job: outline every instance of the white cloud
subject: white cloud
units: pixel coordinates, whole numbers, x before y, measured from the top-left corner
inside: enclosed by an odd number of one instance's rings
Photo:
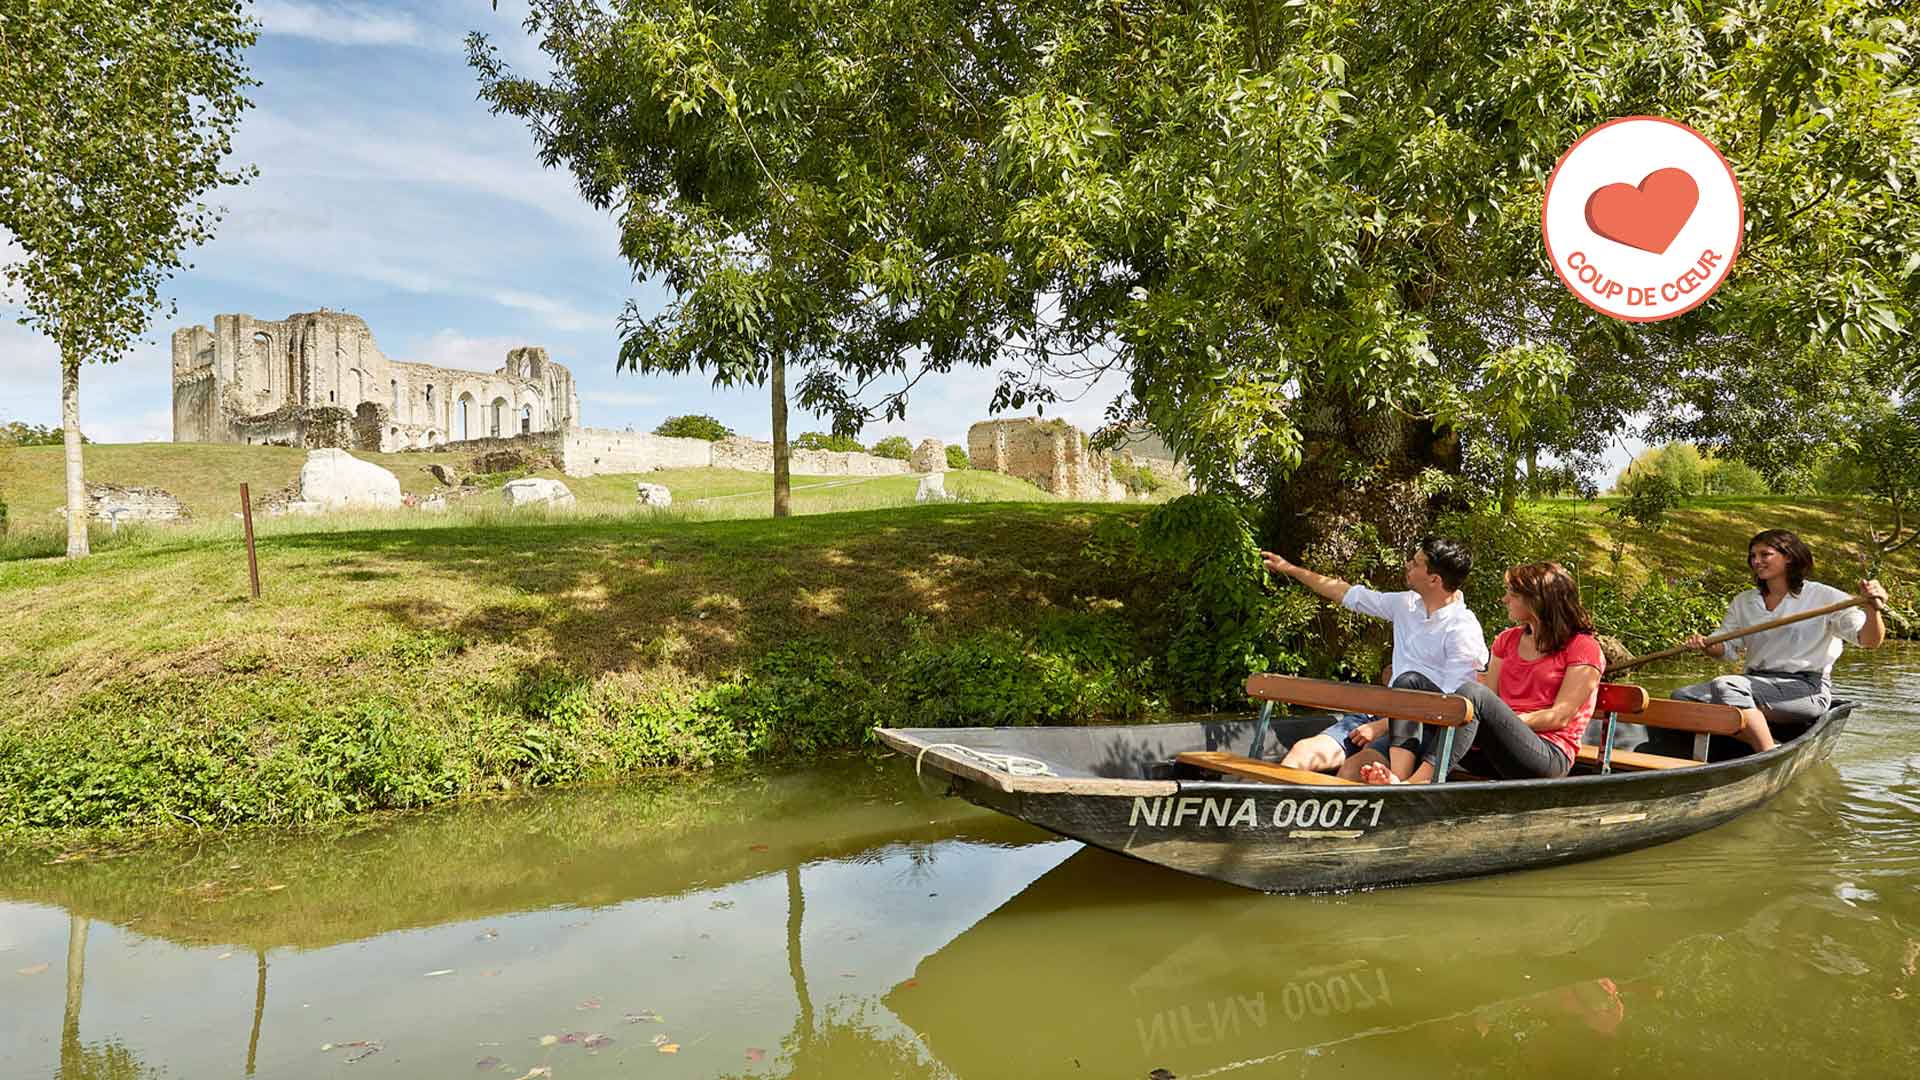
[[[467,336],[451,328],[444,328],[417,347],[413,355],[392,358],[458,369],[486,372],[496,371],[505,364],[509,350],[529,343],[502,337],[478,338]]]
[[[615,408],[649,408],[661,405],[671,400],[668,395],[662,394],[622,391],[604,391],[586,392],[582,391],[583,400],[590,403]]]
[[[265,34],[300,38],[338,45],[381,46],[407,46],[456,51],[460,46],[459,37],[426,32],[410,14],[389,12],[359,5],[294,3],[281,0],[258,0],[252,9]]]
[[[497,290],[490,295],[492,299],[503,306],[530,312],[555,329],[569,332],[588,331],[611,331],[615,322],[613,316],[590,314],[558,299],[516,290]]]

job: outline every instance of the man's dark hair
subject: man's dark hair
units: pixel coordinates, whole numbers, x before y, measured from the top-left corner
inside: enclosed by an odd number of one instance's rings
[[[1814,569],[1814,556],[1809,546],[1793,532],[1780,529],[1769,529],[1759,533],[1750,540],[1747,550],[1750,559],[1754,548],[1763,544],[1773,548],[1784,556],[1787,561],[1786,576],[1789,590],[1795,597],[1799,595],[1807,577]],[[1755,576],[1755,588],[1765,595],[1765,583]]]
[[[1428,569],[1440,577],[1445,587],[1450,591],[1456,591],[1461,588],[1470,573],[1472,562],[1471,554],[1463,544],[1456,540],[1429,535],[1422,538],[1418,544],[1418,551],[1424,555]]]

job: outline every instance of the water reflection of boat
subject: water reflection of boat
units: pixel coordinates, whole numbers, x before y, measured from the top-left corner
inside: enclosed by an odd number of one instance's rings
[[[1326,892],[1459,878],[1575,861],[1663,843],[1719,825],[1768,801],[1800,773],[1828,756],[1854,706],[1843,703],[1773,750],[1698,766],[1526,781],[1452,781],[1442,784],[1379,787],[1219,780],[1175,761],[1185,752],[1243,750],[1253,742],[1254,721],[1060,728],[882,729],[880,739],[924,768],[945,774],[954,794],[1084,843],[1195,875],[1271,892]],[[1329,722],[1324,714],[1273,721],[1282,744],[1313,733]],[[1008,754],[1045,763],[1048,775],[1018,775],[1002,767]]]
[[[1220,1074],[1265,1076],[1277,1061],[1327,1059],[1328,1072],[1351,1066],[1357,1075],[1451,1044],[1493,1045],[1523,1029],[1537,1046],[1557,1039],[1572,1047],[1611,1037],[1626,1019],[1632,978],[1655,966],[1662,949],[1698,930],[1697,914],[1615,899],[1611,905],[1547,903],[1492,933],[1467,916],[1490,898],[1462,886],[1436,893],[1376,895],[1365,902],[1275,906],[1240,890],[1194,879],[1170,878],[1103,852],[1082,850],[921,962],[912,977],[890,989],[883,1001],[957,1078],[1039,1075],[1144,1076],[1161,1067],[1182,1078]]]

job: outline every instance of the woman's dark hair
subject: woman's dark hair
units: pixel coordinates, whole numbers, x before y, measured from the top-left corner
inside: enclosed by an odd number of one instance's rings
[[[1456,540],[1429,535],[1422,538],[1416,548],[1424,557],[1429,571],[1439,576],[1448,591],[1457,591],[1464,584],[1471,570],[1472,562],[1471,555],[1465,546]]]
[[[1506,571],[1506,583],[1513,592],[1527,600],[1537,616],[1538,626],[1535,647],[1543,656],[1562,650],[1579,633],[1595,634],[1595,628],[1590,616],[1580,602],[1577,584],[1571,574],[1557,563],[1543,562],[1515,566]]]
[[[1814,569],[1814,557],[1809,546],[1793,532],[1781,529],[1769,529],[1759,533],[1751,539],[1746,550],[1750,559],[1754,548],[1764,544],[1780,552],[1787,560],[1786,577],[1790,593],[1797,596],[1800,592],[1807,576]],[[1765,596],[1766,585],[1757,575],[1754,579],[1755,587]]]

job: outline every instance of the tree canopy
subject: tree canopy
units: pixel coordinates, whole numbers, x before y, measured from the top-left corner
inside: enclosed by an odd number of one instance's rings
[[[1128,381],[1110,420],[1149,423],[1212,486],[1297,489],[1279,503],[1344,507],[1349,520],[1420,505],[1464,457],[1431,422],[1469,416],[1505,394],[1498,357],[1556,357],[1560,423],[1528,426],[1529,448],[1577,459],[1648,411],[1698,425],[1702,444],[1725,447],[1711,420],[1730,402],[1762,409],[1780,372],[1824,366],[1824,387],[1912,370],[1920,268],[1920,94],[1915,93],[1916,28],[1899,0],[1631,0],[1592,6],[1536,0],[1469,0],[1437,7],[1317,0],[1280,5],[1146,0],[1117,4],[825,0],[782,10],[734,0],[613,4],[536,0],[527,24],[556,64],[547,83],[512,76],[482,37],[469,39],[484,99],[529,122],[543,162],[571,167],[586,198],[621,215],[623,254],[672,293],[664,311],[627,310],[622,364],[757,381],[774,353],[803,363],[802,400],[850,432],[869,415],[899,416],[918,377],[968,363],[999,372],[993,408],[1047,402],[1071,376],[1111,370]],[[1540,198],[1553,163],[1582,132],[1612,117],[1664,115],[1698,128],[1728,156],[1745,190],[1748,230],[1741,260],[1713,302],[1665,324],[1620,324],[1590,311],[1556,281],[1539,240]],[[1454,437],[1473,442],[1516,427],[1457,424]]]
[[[48,336],[59,348],[68,461],[69,556],[87,554],[86,507],[80,464],[77,382],[82,362],[115,362],[147,331],[165,283],[182,265],[183,250],[209,240],[222,211],[198,200],[219,186],[246,182],[256,170],[224,166],[240,114],[250,105],[243,51],[255,41],[255,30],[239,0],[90,0],[86,3],[0,0],[0,226],[11,233],[25,255],[0,269],[9,285],[20,291],[25,324]]]
[[[736,434],[712,416],[701,414],[688,414],[669,417],[656,427],[653,433],[660,436],[697,438],[709,441],[716,441],[731,437]]]

